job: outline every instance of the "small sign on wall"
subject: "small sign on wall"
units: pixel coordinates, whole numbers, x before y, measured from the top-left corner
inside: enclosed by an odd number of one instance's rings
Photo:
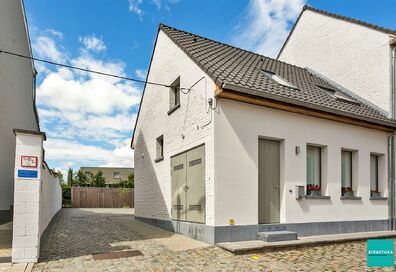
[[[18,178],[24,178],[33,179],[37,179],[38,177],[38,171],[36,170],[18,170]]]
[[[37,168],[38,166],[38,157],[34,156],[21,156],[21,167],[28,168]]]

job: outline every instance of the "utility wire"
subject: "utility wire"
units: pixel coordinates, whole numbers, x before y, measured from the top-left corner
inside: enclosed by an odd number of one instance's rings
[[[158,83],[127,77],[117,75],[98,71],[88,69],[74,66],[55,62],[33,57],[28,56],[16,53],[3,50],[0,49],[0,53],[8,54],[9,55],[41,62],[53,65],[67,68],[86,72],[116,78],[124,80],[153,85],[158,86],[167,87],[167,88],[171,87],[170,85]],[[182,90],[191,90],[191,88],[179,88]]]

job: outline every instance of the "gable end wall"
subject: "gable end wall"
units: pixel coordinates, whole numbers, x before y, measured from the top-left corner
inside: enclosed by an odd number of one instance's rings
[[[203,76],[207,78],[200,81],[189,93],[180,95],[181,106],[171,114],[167,114],[169,107],[169,88],[147,85],[142,103],[134,137],[135,183],[135,212],[137,217],[152,218],[166,220],[171,220],[171,190],[170,157],[184,151],[204,143],[205,147],[205,156],[206,216],[206,224],[213,225],[214,170],[213,165],[213,147],[214,143],[213,128],[214,122],[207,110],[208,105],[205,101],[214,95],[215,84],[178,46],[174,44],[164,32],[159,31],[150,69],[147,81],[170,84],[180,75],[181,87],[190,87]],[[154,162],[156,158],[156,139],[164,134],[164,161]]]
[[[389,35],[363,26],[347,22],[310,11],[306,10],[302,15],[288,41],[278,59],[287,62],[303,67],[308,67],[320,73],[378,106],[388,113],[390,110],[390,58]]]

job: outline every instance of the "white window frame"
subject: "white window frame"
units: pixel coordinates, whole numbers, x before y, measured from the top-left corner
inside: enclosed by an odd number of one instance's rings
[[[306,150],[306,176],[307,194],[309,195],[312,190],[309,190],[309,186],[319,186],[319,194],[321,194],[322,190],[322,164],[322,147],[313,145],[307,145]],[[308,153],[309,155],[309,150],[315,150],[316,152],[319,151],[318,158],[318,163],[317,161],[319,168],[315,172],[317,171],[316,175],[318,179],[318,181],[309,182],[309,174],[310,174],[308,170],[309,166],[309,161]]]

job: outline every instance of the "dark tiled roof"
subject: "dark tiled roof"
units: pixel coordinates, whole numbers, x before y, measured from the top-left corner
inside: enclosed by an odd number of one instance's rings
[[[323,78],[317,76],[305,69],[238,48],[202,37],[164,25],[160,25],[160,29],[215,81],[215,83],[225,89],[232,85],[234,91],[300,106],[362,120],[394,127],[396,123],[378,110],[368,104],[359,101],[333,86]],[[280,76],[297,88],[289,88],[278,83],[266,76],[263,70],[272,72]],[[318,86],[334,90],[340,93],[350,101],[341,100]]]
[[[373,29],[382,32],[393,35],[396,35],[396,30],[392,29],[385,28],[377,25],[372,24],[362,21],[352,18],[332,13],[323,10],[317,9],[307,5],[306,4],[303,8],[303,12],[305,10],[309,10],[318,13],[331,17],[349,22]]]

